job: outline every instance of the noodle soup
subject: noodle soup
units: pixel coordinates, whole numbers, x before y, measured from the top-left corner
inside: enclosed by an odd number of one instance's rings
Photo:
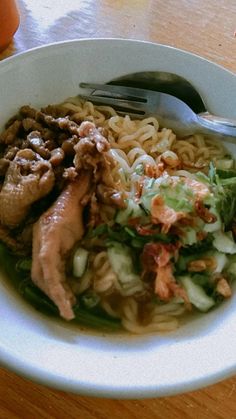
[[[2,189],[0,193],[1,221],[1,240],[14,255],[13,263],[19,276],[20,291],[39,308],[45,308],[69,321],[74,319],[94,327],[123,328],[134,334],[175,330],[179,324],[179,318],[193,311],[207,312],[232,295],[231,285],[235,275],[236,248],[234,226],[236,179],[235,163],[228,151],[215,139],[198,134],[185,138],[179,138],[167,127],[159,127],[158,118],[151,117],[141,120],[133,120],[128,116],[120,116],[111,107],[95,106],[78,98],[68,98],[64,103],[37,110],[24,105],[8,123],[0,138],[2,146],[0,165],[2,180]]]

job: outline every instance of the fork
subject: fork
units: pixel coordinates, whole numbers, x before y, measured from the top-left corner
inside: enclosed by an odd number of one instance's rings
[[[229,119],[210,115],[207,113],[197,114],[184,102],[178,98],[169,94],[140,88],[123,86],[111,84],[80,83],[81,89],[91,89],[90,93],[86,95],[82,94],[78,96],[95,104],[114,107],[118,114],[125,115],[127,114],[134,118],[141,119],[151,116],[155,116],[161,125],[170,128],[178,134],[184,136],[196,133],[213,134],[218,134],[223,140],[226,136],[229,142],[236,143],[236,120]]]

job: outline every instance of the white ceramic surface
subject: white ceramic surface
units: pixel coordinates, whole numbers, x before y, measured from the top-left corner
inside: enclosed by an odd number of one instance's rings
[[[236,372],[236,295],[216,310],[206,315],[199,316],[173,333],[162,335],[131,336],[127,335],[109,335],[88,333],[61,321],[55,321],[35,311],[18,296],[4,277],[0,283],[0,360],[3,365],[29,378],[52,387],[84,394],[116,398],[140,398],[170,395],[199,388],[228,377]],[[8,59],[0,63],[0,127],[22,104],[43,105],[60,101],[69,96],[75,95],[79,90],[78,86],[81,81],[106,82],[114,78],[139,71],[163,71],[174,72],[186,78],[196,86],[206,103],[210,112],[236,118],[236,76],[216,65],[191,54],[165,46],[135,41],[101,39],[64,42],[35,49]]]

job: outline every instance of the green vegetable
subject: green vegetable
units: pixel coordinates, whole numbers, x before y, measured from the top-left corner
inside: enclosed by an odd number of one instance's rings
[[[73,275],[77,277],[82,277],[86,270],[87,269],[89,252],[85,249],[81,247],[80,247],[76,249],[76,250],[73,257]]]
[[[54,304],[44,293],[28,280],[29,281],[23,281],[20,285],[20,289],[19,287],[20,292],[25,299],[36,309],[41,312],[52,315],[58,315],[59,317],[59,312],[57,308]]]
[[[81,300],[86,308],[90,309],[95,307],[99,304],[100,300],[100,297],[92,290],[88,290],[90,291],[86,291],[81,297]]]
[[[213,293],[214,287],[212,283],[210,282],[211,276],[211,275],[209,272],[205,271],[203,272],[201,272],[191,273],[191,279],[196,285],[200,286],[206,291],[207,295],[211,295]],[[190,273],[186,274],[189,275],[189,274]]]
[[[235,257],[233,258],[232,259],[230,255],[228,265],[226,268],[226,271],[229,276],[234,280],[236,279],[236,262]]]
[[[107,233],[108,229],[108,225],[106,224],[101,224],[96,227],[97,228],[91,229],[89,230],[85,238],[89,238],[98,237],[103,235]]]
[[[24,279],[26,277],[26,273],[22,270],[17,272],[16,267],[17,261],[18,263],[19,258],[17,258],[8,250],[4,244],[0,243],[0,266],[2,270],[3,271],[4,271],[14,285],[18,285],[20,280]]]
[[[31,282],[30,278],[26,276],[24,271],[16,271],[16,266],[18,259],[9,252],[4,245],[0,243],[0,265],[21,294],[31,305],[41,312],[51,315],[60,317],[58,309],[52,301],[39,289]],[[98,310],[94,312],[85,307],[81,301],[74,308],[75,317],[74,322],[87,327],[100,329],[106,331],[115,331],[120,329],[121,323],[119,319],[113,318],[105,313],[104,310]]]
[[[135,272],[131,250],[129,247],[124,245],[117,242],[110,242],[107,252],[108,252],[108,256],[111,266],[113,270],[116,274],[118,278],[120,286],[120,292],[127,296],[127,295],[131,295],[135,292],[143,290],[143,283],[140,277]]]
[[[141,249],[145,244],[151,241],[154,242],[162,242],[164,243],[175,242],[176,238],[175,236],[168,235],[160,233],[158,227],[154,229],[152,233],[143,235],[138,233],[135,228],[127,225],[122,226],[117,224],[111,227],[105,224],[103,224],[98,227],[89,233],[86,238],[97,237],[103,237],[105,241],[109,242],[110,241],[114,241],[128,245],[128,246]]]
[[[209,186],[211,182],[209,176],[208,176],[202,172],[197,172],[195,175],[196,180],[202,183],[207,185],[208,186]]]
[[[94,311],[86,309],[80,305],[78,305],[74,307],[75,320],[73,321],[81,325],[95,329],[98,329],[110,332],[113,331],[118,331],[121,327],[121,323],[120,319],[114,318],[108,315],[102,310]]]
[[[230,232],[224,233],[224,232],[220,230],[213,233],[214,238],[213,242],[213,246],[220,252],[222,252],[228,254],[235,254],[236,252],[236,244],[233,238],[232,232]]]
[[[221,216],[221,218],[224,223],[226,228],[230,228],[229,227],[233,220],[235,216],[236,212],[236,178],[231,178],[232,183],[230,183],[226,184],[226,183],[222,181],[222,186],[224,187],[219,190],[218,191],[217,204],[216,206]]]
[[[135,167],[135,173],[138,175],[142,176],[144,172],[144,165],[141,163],[139,164]]]
[[[197,232],[196,229],[189,227],[185,227],[184,230],[184,235],[181,239],[181,241],[183,244],[184,245],[192,245],[198,242],[197,236]]]
[[[157,192],[149,192],[145,194],[141,197],[141,204],[143,207],[146,213],[150,214],[151,208],[151,202],[154,196],[155,197],[157,194]]]
[[[218,175],[220,179],[235,178],[236,178],[236,170],[230,169],[232,170],[225,170],[217,168],[216,171],[216,175]]]
[[[147,211],[151,212],[151,204],[152,200],[155,196],[159,195],[163,198],[166,205],[176,211],[180,211],[191,212],[193,209],[193,204],[190,199],[193,197],[193,193],[190,187],[181,181],[178,182],[174,187],[167,182],[158,182],[159,178],[151,184],[145,186],[146,193],[143,194],[141,198],[142,205],[144,206]]]
[[[215,205],[217,211],[220,215],[221,219],[225,225],[225,228],[228,229],[234,218],[236,214],[236,172],[233,170],[217,170],[212,163],[209,170],[209,178],[212,184],[214,193]]]
[[[197,259],[200,259],[202,255],[203,254],[192,254],[188,255],[182,254],[180,253],[179,257],[175,265],[176,270],[177,274],[180,273],[185,272],[187,271],[187,267],[189,263]]]
[[[83,300],[73,307],[75,318],[73,321],[74,322],[87,327],[96,328],[104,330],[116,330],[120,328],[120,321],[109,316],[104,312],[102,310],[98,313],[91,310],[91,305],[88,309],[88,305],[86,307],[86,303],[88,304],[88,300],[83,299]],[[21,291],[24,298],[34,306],[38,311],[43,312],[47,314],[55,315],[59,317],[59,313],[58,309],[52,301],[40,290],[32,284],[26,283],[24,287],[21,287]]]
[[[19,259],[16,264],[15,269],[18,271],[29,271],[31,270],[32,262],[31,258],[22,258],[24,259]]]
[[[209,310],[211,307],[215,305],[215,300],[211,297],[209,297],[202,287],[200,285],[196,284],[194,280],[189,276],[186,275],[178,278],[179,280],[183,285],[186,291],[188,296],[191,303],[201,311],[205,312]]]
[[[116,223],[123,225],[128,224],[129,219],[134,218],[140,218],[144,216],[145,214],[140,205],[135,202],[131,199],[128,199],[127,202],[127,207],[118,211],[115,219]]]
[[[209,250],[211,251],[201,253],[186,255],[184,255],[180,253],[180,255],[176,263],[176,269],[177,273],[183,272],[187,271],[187,267],[189,263],[195,260],[197,260],[208,257],[212,257],[215,259],[216,263],[216,268],[214,269],[214,273],[221,273],[223,270],[228,264],[228,257],[223,253],[219,252],[215,250]]]
[[[207,251],[212,250],[213,235],[212,234],[208,234],[206,238],[203,240],[197,242],[197,243],[190,246],[187,246],[183,248],[180,250],[180,254],[187,256],[188,255],[195,255],[195,258],[202,254]]]
[[[221,273],[226,266],[228,262],[228,259],[224,252],[213,251],[215,252],[210,253],[209,256],[215,257],[214,258],[216,262],[216,268],[214,269],[214,273]],[[204,256],[208,256],[209,255],[207,254]]]
[[[206,223],[203,228],[203,231],[208,233],[212,233],[221,229],[222,227],[221,217],[220,216],[216,209],[212,206],[209,208],[209,212],[214,215],[216,216],[216,221],[213,223]]]

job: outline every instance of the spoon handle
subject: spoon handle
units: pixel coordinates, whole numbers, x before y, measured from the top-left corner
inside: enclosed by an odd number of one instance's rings
[[[197,115],[198,121],[201,125],[202,126],[209,129],[213,132],[219,133],[231,137],[236,137],[236,120],[216,116],[211,114],[207,112],[205,112]]]

